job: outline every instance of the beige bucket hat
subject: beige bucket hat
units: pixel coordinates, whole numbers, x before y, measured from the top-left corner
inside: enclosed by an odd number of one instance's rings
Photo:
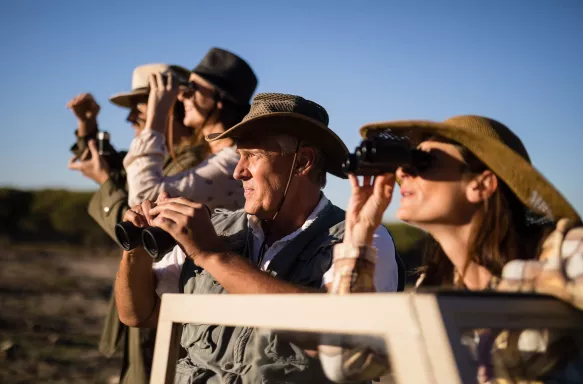
[[[119,106],[126,108],[131,108],[133,97],[148,95],[149,89],[148,76],[152,73],[165,72],[172,71],[173,75],[178,77],[178,82],[185,83],[189,80],[190,71],[180,66],[165,64],[155,63],[138,66],[134,70],[132,76],[131,90],[127,92],[121,92],[110,97],[111,102]]]

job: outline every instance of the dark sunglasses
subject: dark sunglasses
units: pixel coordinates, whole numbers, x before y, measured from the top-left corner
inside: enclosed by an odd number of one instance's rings
[[[219,92],[215,90],[210,90],[207,88],[203,87],[196,83],[191,81],[183,84],[180,84],[179,89],[187,95],[191,95],[198,91],[203,95],[212,97],[215,100],[220,100],[221,96]]]

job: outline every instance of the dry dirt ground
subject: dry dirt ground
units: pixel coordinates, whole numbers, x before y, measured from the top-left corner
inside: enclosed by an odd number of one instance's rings
[[[112,384],[117,383],[121,360],[120,354],[108,359],[100,355],[97,348],[103,321],[119,260],[119,251],[95,251],[31,247],[13,247],[0,244],[0,384],[63,383],[101,383]],[[391,383],[386,378],[380,383]]]
[[[108,251],[81,252],[71,249],[47,249],[0,246],[0,383],[115,383],[121,363],[120,355],[107,359],[99,354],[97,347],[103,320],[118,263],[118,252]]]

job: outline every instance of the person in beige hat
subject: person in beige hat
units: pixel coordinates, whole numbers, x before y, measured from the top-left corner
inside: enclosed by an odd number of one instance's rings
[[[352,187],[352,201],[359,200],[360,204],[350,206],[347,213],[355,219],[347,223],[347,231],[360,234],[349,246],[360,249],[372,246],[370,236],[380,221],[393,196],[395,180],[399,182],[401,200],[396,217],[429,233],[434,250],[426,255],[426,263],[417,284],[418,288],[432,286],[478,291],[496,288],[504,267],[511,260],[537,258],[542,243],[559,219],[567,219],[575,225],[582,223],[579,215],[568,202],[532,165],[527,151],[519,137],[503,124],[490,118],[470,115],[453,117],[443,122],[419,121],[401,121],[367,124],[359,130],[363,138],[380,141],[395,136],[408,139],[416,148],[426,154],[427,162],[402,165],[394,174],[381,174],[358,181],[355,175],[350,175]],[[388,368],[386,357],[365,359],[367,352],[374,356],[374,351],[359,349],[352,352],[320,355],[327,374],[338,381],[372,379]],[[480,365],[478,380],[483,383],[493,378],[491,367]],[[367,361],[363,366],[350,365],[350,361]],[[539,368],[544,369],[554,365],[540,364]],[[385,351],[375,351],[382,355]]]
[[[98,135],[105,133],[98,128],[97,119],[100,108],[91,94],[85,93],[77,96],[67,103],[67,107],[71,109],[78,120],[77,141],[71,149],[75,156],[69,163],[69,168],[80,172],[100,185],[99,189],[93,194],[88,207],[88,213],[112,239],[116,240],[114,229],[116,223],[120,221],[128,208],[128,191],[126,181],[126,173],[122,163],[125,152],[118,152],[110,145],[103,149],[110,153],[106,156],[99,153],[96,143]],[[99,348],[104,355],[111,356],[119,349],[123,347],[123,363],[120,375],[120,383],[143,383],[148,381],[156,333],[127,327],[120,322],[115,305],[115,299],[112,293],[108,314],[106,318]],[[176,103],[173,112],[172,124],[168,125],[163,139],[175,152],[163,158],[161,173],[170,176],[199,164],[208,154],[208,146],[201,138],[201,132],[196,132],[184,125],[184,107],[182,103]],[[145,127],[148,103],[149,87],[148,76],[153,73],[173,73],[177,82],[186,83],[190,75],[189,71],[176,65],[160,64],[146,64],[135,68],[132,75],[131,90],[113,95],[109,100],[114,104],[129,110],[127,120],[138,135]]]
[[[244,209],[234,211],[221,210],[210,215],[204,205],[179,197],[171,198],[162,193],[157,202],[145,202],[129,210],[124,219],[140,227],[147,225],[158,226],[173,236],[179,245],[153,266],[151,258],[142,247],[123,253],[115,285],[118,308],[121,320],[132,326],[156,327],[160,306],[160,297],[163,293],[180,292],[188,294],[289,293],[317,292],[327,285],[326,274],[330,269],[332,245],[343,240],[345,212],[331,203],[322,192],[327,173],[344,178],[341,165],[348,152],[344,143],[328,126],[328,114],[322,106],[296,95],[264,93],[255,96],[249,112],[240,123],[227,130],[208,134],[206,139],[211,143],[229,139],[235,141],[240,158],[232,176],[242,182],[245,193]],[[327,382],[317,360],[295,346],[280,340],[276,334],[261,335],[251,328],[185,324],[181,342],[188,356],[178,362],[175,383],[222,383],[226,382],[265,383],[296,382],[300,383]],[[396,291],[403,272],[398,266],[398,257],[390,233],[382,226],[374,230],[372,238],[382,257],[378,259],[375,283],[380,291]],[[214,311],[218,308],[200,308],[201,311]]]

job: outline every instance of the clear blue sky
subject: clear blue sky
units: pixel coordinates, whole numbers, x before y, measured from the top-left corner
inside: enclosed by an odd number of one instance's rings
[[[125,121],[126,111],[108,103],[108,96],[129,88],[133,67],[149,62],[171,62],[193,68],[211,45],[230,49],[248,60],[259,76],[258,92],[296,93],[320,103],[329,111],[332,126],[352,150],[359,140],[358,127],[369,121],[413,118],[442,119],[459,114],[483,114],[504,122],[522,138],[536,166],[583,213],[581,154],[583,147],[583,1],[518,0],[480,1],[191,1],[153,2],[145,1],[44,1],[20,0],[0,3],[1,90],[0,95],[0,185],[26,188],[59,187],[88,190],[96,186],[66,167],[76,121],[64,104],[77,93],[90,91],[102,105],[99,125],[110,132],[118,148],[128,147],[133,132]],[[325,192],[338,206],[345,207],[349,194],[348,183],[332,177]],[[396,197],[385,218],[392,219],[398,201]]]

